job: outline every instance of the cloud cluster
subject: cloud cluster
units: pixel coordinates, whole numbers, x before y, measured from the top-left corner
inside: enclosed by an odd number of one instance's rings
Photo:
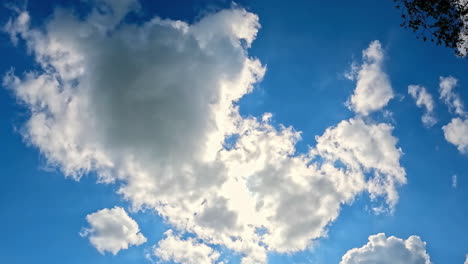
[[[103,255],[106,251],[115,255],[121,250],[126,249],[130,246],[135,245],[140,245],[146,242],[147,240],[140,232],[138,224],[127,214],[123,208],[117,207],[110,209],[103,209],[91,214],[87,215],[86,219],[91,227],[82,230],[81,235],[88,238],[92,245]]]
[[[416,101],[416,105],[420,108],[424,108],[425,111],[422,117],[422,121],[425,127],[430,127],[437,123],[437,119],[435,118],[434,111],[434,102],[431,94],[428,93],[425,87],[417,85],[409,85],[408,88],[408,94],[410,94],[412,98]]]
[[[197,240],[183,240],[169,232],[156,251],[158,256],[176,261],[200,251],[206,261],[214,261],[216,254],[208,250],[204,243],[222,245],[243,255],[242,263],[266,263],[268,251],[287,253],[303,250],[314,240],[325,235],[328,227],[339,215],[342,205],[352,203],[357,195],[366,192],[378,203],[383,201],[391,211],[398,200],[397,187],[406,182],[405,172],[399,162],[402,153],[392,132],[393,126],[360,117],[384,107],[393,96],[388,78],[382,70],[383,53],[379,41],[374,41],[364,52],[364,62],[359,71],[356,90],[350,99],[351,105],[358,115],[328,128],[323,135],[316,137],[317,145],[305,153],[297,153],[295,147],[302,134],[289,126],[271,124],[271,114],[266,113],[260,117],[244,117],[240,115],[237,103],[264,76],[265,68],[258,59],[249,57],[248,50],[260,26],[257,15],[240,8],[228,9],[209,14],[192,24],[181,21],[155,18],[140,24],[125,22],[125,16],[140,6],[133,0],[107,1],[92,1],[108,7],[102,10],[96,7],[87,15],[77,18],[72,10],[58,8],[43,29],[30,28],[28,12],[23,12],[9,22],[7,28],[13,40],[23,39],[35,57],[40,69],[19,76],[10,71],[4,78],[4,84],[11,89],[30,112],[30,117],[22,130],[25,140],[38,148],[50,164],[59,167],[65,175],[78,179],[84,174],[94,171],[101,182],[120,184],[119,193],[132,204],[134,211],[144,208],[156,210],[173,229],[194,234]],[[174,251],[177,243],[191,244],[193,250]],[[115,252],[124,247],[104,248],[93,243],[100,250]],[[98,238],[102,230],[94,228]]]
[[[430,258],[426,251],[426,243],[422,241],[420,237],[416,236],[411,236],[406,240],[401,239],[393,236],[388,237],[383,233],[378,233],[380,234],[370,236],[367,244],[360,248],[355,248],[348,251],[342,258],[340,264],[373,264],[377,263],[382,264],[431,264]]]

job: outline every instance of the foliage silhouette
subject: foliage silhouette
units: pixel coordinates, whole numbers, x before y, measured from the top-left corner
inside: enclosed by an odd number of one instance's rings
[[[431,41],[438,45],[443,45],[454,50],[458,56],[465,57],[468,53],[468,0],[393,0],[396,7],[402,11],[402,16],[403,21],[401,26],[416,33],[418,38],[424,41]]]

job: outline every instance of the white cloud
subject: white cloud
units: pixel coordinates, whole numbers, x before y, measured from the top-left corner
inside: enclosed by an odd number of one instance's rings
[[[158,257],[161,261],[165,261],[167,262],[172,261],[176,263],[187,264],[207,264],[216,263],[220,256],[219,252],[215,251],[210,247],[200,242],[193,238],[182,239],[180,236],[174,234],[172,230],[165,231],[165,238],[159,241],[157,245],[154,249],[154,255]]]
[[[464,109],[464,105],[462,100],[459,95],[452,90],[458,85],[458,81],[455,77],[450,76],[448,77],[440,77],[440,97],[448,106],[450,111],[460,116],[458,117],[452,118],[450,122],[446,125],[442,127],[444,134],[446,140],[450,143],[456,146],[458,150],[462,153],[468,153],[468,123],[467,114]]]
[[[342,258],[340,264],[373,264],[377,263],[382,264],[431,264],[430,258],[426,251],[426,243],[422,241],[420,237],[416,236],[411,236],[406,240],[405,240],[391,236],[387,238],[385,234],[379,233],[379,234],[370,236],[367,244],[360,248],[355,248],[348,251]]]
[[[140,232],[138,224],[127,214],[123,208],[117,207],[110,209],[103,209],[86,216],[87,221],[91,227],[82,229],[81,235],[88,238],[92,245],[102,254],[103,254],[107,251],[115,255],[121,250],[128,249],[129,246],[136,245],[140,245],[146,242],[147,240]]]
[[[458,80],[455,78],[451,76],[447,77],[440,77],[440,82],[439,86],[440,98],[441,99],[446,103],[449,108],[449,110],[460,116],[466,116],[466,113],[464,109],[464,105],[459,95],[453,91],[454,89],[458,84]]]
[[[351,203],[358,194],[368,192],[372,198],[382,197],[389,209],[393,208],[398,199],[397,186],[406,183],[405,172],[399,163],[401,153],[390,124],[376,124],[371,120],[358,117],[343,121],[317,138],[317,146],[306,153],[298,154],[295,147],[301,133],[283,125],[273,126],[268,113],[259,118],[241,117],[236,102],[253,89],[253,85],[263,77],[265,70],[258,59],[248,57],[248,48],[254,39],[260,26],[256,15],[238,7],[209,14],[194,24],[157,18],[138,25],[122,23],[123,11],[105,13],[94,11],[83,20],[73,16],[69,10],[58,9],[43,31],[31,28],[26,21],[11,20],[10,33],[25,40],[42,69],[30,72],[20,78],[11,72],[4,77],[4,84],[12,89],[32,114],[24,128],[24,136],[27,141],[40,149],[50,163],[76,179],[89,172],[95,172],[101,182],[118,182],[121,187],[118,192],[133,205],[134,209],[153,208],[178,232],[190,232],[206,245],[218,244],[243,254],[243,263],[266,263],[267,252],[293,252],[307,248],[312,241],[325,235],[330,224],[338,217],[342,205]],[[357,83],[356,101],[364,94],[370,98],[379,99],[379,103],[359,103],[360,115],[383,107],[393,95],[387,78],[380,66],[383,56],[379,42],[373,42],[364,53],[365,62],[360,71]],[[133,10],[139,5],[109,1],[110,9],[127,7],[126,12]],[[225,139],[236,138],[231,148],[224,148]]]
[[[425,87],[417,85],[409,85],[408,88],[408,92],[416,102],[416,105],[420,108],[424,108],[425,111],[422,117],[422,121],[423,123],[426,127],[430,127],[436,124],[437,123],[437,119],[435,118],[434,111],[434,102],[431,94],[428,93]]]
[[[466,255],[466,259],[464,263],[464,264],[468,264],[468,255]]]
[[[450,123],[442,127],[444,134],[446,140],[456,146],[460,152],[464,153],[468,153],[468,119],[453,118]]]
[[[353,94],[348,102],[348,106],[354,111],[359,114],[366,115],[370,114],[370,113],[381,109],[387,105],[390,99],[394,97],[393,91],[387,74],[383,71],[382,66],[384,58],[384,54],[381,45],[379,41],[373,41],[367,49],[363,51],[363,63],[360,67],[356,77],[357,81],[357,86]]]
[[[360,65],[357,64],[357,62],[353,61],[350,66],[350,69],[344,73],[344,77],[349,80],[352,81],[356,80],[356,78],[358,74],[360,69]]]
[[[401,149],[395,148],[397,140],[391,133],[394,128],[388,124],[367,124],[360,118],[342,121],[336,127],[328,128],[322,136],[317,138],[317,150],[321,157],[334,161],[340,161],[353,171],[358,171],[373,172],[375,177],[369,180],[367,184],[372,197],[383,195],[387,195],[387,202],[392,206],[398,201],[398,194],[396,190],[396,186],[406,183],[405,170],[399,165],[399,160],[402,153]]]
[[[457,175],[453,175],[452,178],[452,188],[456,188],[458,183]]]

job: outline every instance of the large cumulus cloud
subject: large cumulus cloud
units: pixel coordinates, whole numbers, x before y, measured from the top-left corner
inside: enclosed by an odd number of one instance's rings
[[[198,248],[207,249],[200,243],[219,244],[243,254],[243,263],[265,263],[267,251],[292,252],[305,249],[311,241],[325,235],[327,226],[338,217],[342,205],[352,203],[357,194],[368,192],[372,198],[382,197],[391,210],[398,200],[397,186],[406,182],[404,169],[399,164],[401,153],[390,124],[378,124],[370,118],[355,117],[328,128],[323,135],[317,137],[317,146],[304,153],[297,153],[295,147],[302,133],[289,126],[271,124],[271,113],[258,117],[241,117],[236,102],[252,90],[265,73],[265,67],[259,60],[248,56],[248,49],[256,37],[260,24],[256,15],[238,7],[209,14],[193,24],[179,21],[155,18],[140,24],[126,23],[125,16],[140,6],[135,0],[97,1],[108,9],[94,9],[82,18],[75,17],[72,10],[58,9],[42,29],[30,28],[28,12],[22,12],[6,26],[13,40],[23,39],[36,58],[40,69],[18,76],[12,71],[5,75],[3,84],[10,88],[31,113],[22,131],[26,141],[38,148],[51,164],[61,169],[65,175],[78,179],[84,174],[92,172],[103,182],[120,184],[119,192],[136,209],[147,208],[156,210],[174,229],[196,235]],[[391,86],[381,67],[383,56],[378,42],[373,42],[364,53],[367,59],[360,72],[356,91],[351,100],[357,113],[367,115],[384,107],[393,95]],[[177,250],[172,247],[161,247],[157,256],[180,256],[186,253],[165,252],[161,250]],[[380,102],[361,102],[361,93]],[[232,146],[226,147],[226,142],[233,139]]]

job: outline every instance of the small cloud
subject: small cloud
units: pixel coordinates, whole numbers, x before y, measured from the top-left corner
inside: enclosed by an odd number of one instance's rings
[[[363,51],[363,61],[362,65],[353,67],[357,74],[348,76],[357,81],[356,88],[353,95],[349,99],[347,103],[348,107],[356,113],[364,116],[368,115],[372,112],[380,110],[387,105],[390,99],[394,98],[394,93],[387,74],[383,70],[384,53],[380,41],[373,41],[366,50]]]
[[[425,87],[418,85],[408,85],[408,92],[415,101],[417,106],[424,109],[425,111],[422,117],[422,121],[425,127],[431,127],[437,123],[437,120],[434,114],[434,102],[431,94],[428,93]]]
[[[394,113],[392,111],[388,110],[384,110],[382,113],[384,119],[391,123],[395,124],[396,122],[395,118],[394,117]]]
[[[440,77],[439,91],[440,93],[440,99],[443,100],[448,107],[451,112],[456,114],[460,116],[466,117],[467,115],[464,109],[464,105],[462,99],[461,101],[460,95],[454,92],[455,87],[458,85],[458,79],[451,76],[446,77]]]
[[[127,214],[123,208],[117,207],[110,209],[104,209],[88,215],[86,218],[90,226],[89,228],[83,228],[79,235],[83,237],[88,237],[92,245],[102,254],[103,254],[107,251],[115,255],[121,250],[126,249],[130,246],[135,245],[140,245],[146,242],[147,240],[140,232],[138,224]]]
[[[353,81],[357,78],[360,67],[357,63],[358,62],[353,61],[350,66],[350,69],[343,74],[344,77],[349,80]]]
[[[446,140],[450,143],[456,146],[458,150],[462,153],[468,153],[468,119],[453,118],[450,123],[442,127],[444,134]]]
[[[457,181],[457,176],[455,173],[452,177],[452,186],[453,188],[457,188],[458,180]]]

